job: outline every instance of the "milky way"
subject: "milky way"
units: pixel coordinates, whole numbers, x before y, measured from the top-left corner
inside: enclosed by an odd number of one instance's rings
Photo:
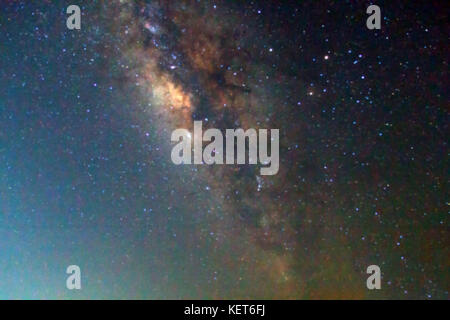
[[[367,3],[352,1],[313,1],[282,5],[268,1],[243,2],[201,1],[121,1],[92,1],[82,6],[82,30],[67,30],[66,23],[68,1],[50,2],[5,1],[0,7],[0,298],[98,298],[170,299],[189,298],[303,299],[336,298],[377,299],[396,298],[407,299],[448,298],[449,239],[448,235],[447,148],[448,125],[446,5],[436,2],[379,4],[383,17],[381,30],[367,30]],[[172,131],[180,127],[192,130],[194,120],[202,120],[204,128],[278,128],[280,132],[280,170],[275,176],[260,176],[260,165],[174,165],[170,159]],[[82,269],[83,290],[71,292],[65,288],[66,268],[73,263]],[[382,270],[382,290],[366,289],[366,267],[375,264]]]

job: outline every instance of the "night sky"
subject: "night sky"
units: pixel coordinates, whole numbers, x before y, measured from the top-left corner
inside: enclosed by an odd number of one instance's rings
[[[366,28],[368,1],[299,1],[282,4],[272,1],[0,1],[0,298],[5,299],[353,299],[448,299],[449,284],[448,121],[448,5],[443,1],[376,1],[382,13],[381,31]],[[204,128],[278,128],[280,132],[280,171],[274,176],[260,176],[259,165],[173,165],[170,136],[175,128],[192,129],[194,120],[202,120]],[[382,273],[381,291],[366,289],[366,267],[378,264]],[[82,290],[66,289],[66,269],[70,264],[81,267]],[[71,4],[79,5],[82,11],[81,30],[68,30],[66,8]]]

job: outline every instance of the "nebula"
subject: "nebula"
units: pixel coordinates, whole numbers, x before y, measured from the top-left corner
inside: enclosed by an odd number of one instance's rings
[[[447,141],[446,60],[445,10],[436,2],[380,5],[384,17],[380,30],[366,29],[366,8],[364,3],[309,1],[294,4],[265,1],[92,1],[82,6],[81,30],[66,29],[66,3],[7,1],[1,4],[0,65],[0,248],[0,298],[243,299],[448,299],[448,279]],[[171,132],[182,127],[192,133],[197,120],[207,129],[279,129],[279,169],[275,175],[261,175],[264,164],[176,165],[171,161]],[[60,277],[69,265],[80,265],[83,286],[79,292],[68,291]],[[367,269],[371,264],[381,267],[381,290],[366,289]]]

